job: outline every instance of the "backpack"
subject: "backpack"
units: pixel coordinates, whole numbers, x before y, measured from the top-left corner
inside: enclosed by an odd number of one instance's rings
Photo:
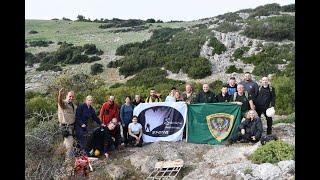
[[[262,145],[264,145],[268,142],[273,140],[277,141],[275,140],[278,140],[278,137],[274,134],[269,134],[271,135],[266,135],[261,137],[260,141]]]
[[[238,92],[235,92],[233,96],[233,102],[237,101],[236,100],[236,99]],[[249,96],[247,91],[244,91],[245,96],[248,100],[248,96]]]

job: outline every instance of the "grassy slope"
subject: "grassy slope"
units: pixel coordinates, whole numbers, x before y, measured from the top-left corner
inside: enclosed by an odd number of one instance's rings
[[[78,45],[82,45],[87,43],[91,43],[95,44],[98,48],[102,49],[106,54],[114,54],[117,48],[121,45],[133,42],[140,42],[149,39],[152,34],[148,31],[151,29],[161,28],[156,26],[160,25],[162,27],[170,27],[175,28],[182,27],[186,27],[190,25],[196,24],[196,22],[169,23],[156,23],[152,24],[149,29],[137,32],[115,33],[110,33],[109,30],[113,30],[116,28],[101,29],[97,27],[101,24],[100,23],[86,22],[77,22],[58,20],[25,20],[25,39],[27,42],[35,40],[50,40],[56,43],[60,41],[64,41]],[[52,45],[47,48],[26,48],[26,51],[34,53],[38,53],[40,50],[51,51],[55,50],[59,46],[55,45]],[[40,32],[36,34],[29,34],[28,32],[32,30]]]

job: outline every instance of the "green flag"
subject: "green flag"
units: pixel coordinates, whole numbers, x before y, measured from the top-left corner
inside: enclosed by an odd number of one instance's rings
[[[231,137],[237,133],[237,129],[241,121],[241,106],[231,103],[201,103],[199,104],[194,104],[188,105],[188,112],[187,135],[187,142],[193,143],[204,144],[219,144],[224,141]]]

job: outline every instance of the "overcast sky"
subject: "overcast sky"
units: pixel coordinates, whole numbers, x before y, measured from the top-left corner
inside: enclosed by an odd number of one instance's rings
[[[237,11],[241,9],[252,8],[262,5],[273,3],[277,3],[281,5],[294,4],[295,0],[25,0],[25,19],[49,19],[65,17],[76,21],[78,15],[82,15],[92,20],[101,18],[108,19],[116,18],[125,19],[141,19],[145,20],[149,18],[160,19],[164,21],[177,20],[190,21],[215,16],[229,12]]]

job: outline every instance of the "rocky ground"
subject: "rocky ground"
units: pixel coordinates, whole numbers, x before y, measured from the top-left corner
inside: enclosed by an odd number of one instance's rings
[[[157,142],[145,144],[142,148],[129,147],[123,150],[113,152],[109,159],[100,158],[92,163],[94,171],[90,176],[90,179],[145,179],[152,171],[156,162],[180,159],[184,160],[184,165],[176,179],[188,180],[201,179],[205,180],[210,179],[214,180],[219,179],[225,180],[238,179],[294,179],[295,171],[295,160],[284,161],[274,164],[267,163],[259,164],[252,163],[247,157],[255,151],[261,145],[259,141],[257,144],[243,143],[238,143],[230,146],[220,145],[192,144],[184,140],[179,142]],[[286,124],[280,123],[274,125],[273,132],[282,140],[291,144],[295,145],[295,124]],[[264,121],[264,129],[266,129],[265,120]]]

